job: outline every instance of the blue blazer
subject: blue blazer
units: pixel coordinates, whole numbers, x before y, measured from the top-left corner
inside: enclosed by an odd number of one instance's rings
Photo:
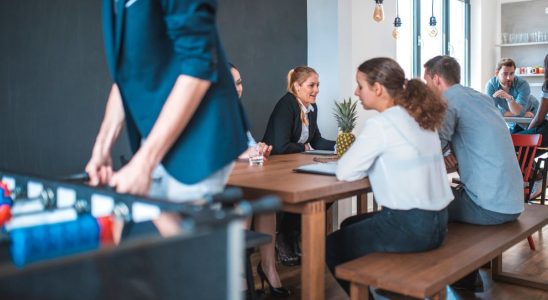
[[[120,90],[126,114],[126,121],[131,147],[134,152],[139,148],[142,139],[149,134],[178,76],[183,74],[210,81],[212,84],[190,121],[173,146],[163,159],[162,164],[173,177],[186,184],[199,182],[236,159],[247,147],[247,121],[236,93],[233,81],[218,35],[215,19],[217,0],[103,0],[103,22],[105,49],[109,69]]]

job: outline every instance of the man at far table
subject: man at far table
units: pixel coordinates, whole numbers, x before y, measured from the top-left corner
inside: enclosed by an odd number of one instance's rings
[[[533,113],[529,111],[533,105],[530,96],[530,87],[527,81],[515,75],[516,66],[514,61],[509,58],[502,58],[498,63],[496,67],[495,76],[490,79],[487,83],[485,89],[488,96],[492,97],[496,106],[504,117],[533,117]],[[524,130],[521,126],[515,123],[510,123],[509,128],[512,133]]]

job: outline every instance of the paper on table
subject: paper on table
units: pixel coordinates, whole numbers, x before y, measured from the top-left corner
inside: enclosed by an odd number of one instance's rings
[[[301,173],[307,173],[323,175],[335,176],[336,172],[337,162],[329,162],[325,163],[316,163],[304,165],[298,167],[293,170],[293,171]]]
[[[304,152],[305,154],[322,155],[335,155],[335,152],[332,150],[309,150]]]

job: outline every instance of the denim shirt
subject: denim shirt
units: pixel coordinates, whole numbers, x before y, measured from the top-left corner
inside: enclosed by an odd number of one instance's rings
[[[518,116],[522,116],[529,110],[531,103],[530,105],[529,97],[531,92],[529,84],[526,80],[522,79],[518,76],[515,76],[513,83],[508,93],[514,98],[516,102],[522,106],[522,110]],[[510,111],[508,104],[506,99],[497,97],[492,97],[494,93],[502,88],[499,81],[496,76],[490,79],[487,83],[485,88],[486,94],[492,98],[496,106],[503,115],[506,112]]]
[[[449,88],[443,95],[448,103],[448,109],[442,127],[439,132],[442,148],[450,144],[458,162],[460,178],[469,197],[479,206],[490,211],[507,214],[515,214],[523,211],[523,181],[511,138],[504,120],[492,103],[491,98],[470,88],[457,84]]]

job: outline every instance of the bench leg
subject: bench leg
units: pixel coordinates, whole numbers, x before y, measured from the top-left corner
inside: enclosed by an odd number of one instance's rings
[[[539,279],[535,277],[527,276],[514,273],[504,272],[502,270],[502,254],[492,261],[492,279],[498,281],[524,286],[540,289],[548,291],[548,283]]]
[[[353,300],[368,300],[369,298],[369,286],[361,285],[359,285],[355,283],[351,283],[350,290],[350,299]]]

